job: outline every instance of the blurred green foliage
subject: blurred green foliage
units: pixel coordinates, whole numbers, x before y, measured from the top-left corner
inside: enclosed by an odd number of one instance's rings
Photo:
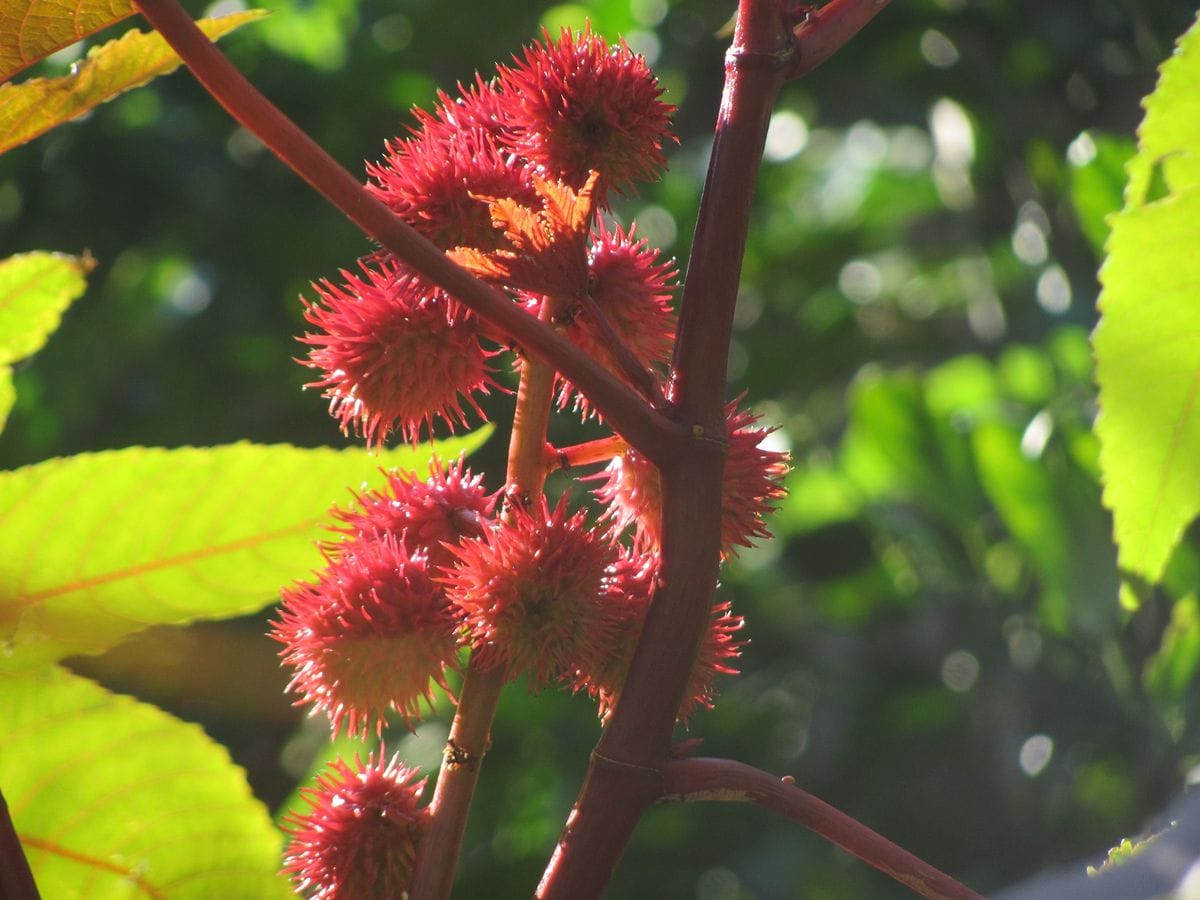
[[[724,573],[722,591],[749,620],[743,672],[689,728],[709,755],[729,755],[783,774],[984,892],[1131,836],[1197,771],[1200,549],[1195,528],[1135,613],[1119,608],[1110,519],[1100,504],[1090,347],[1106,214],[1118,208],[1141,97],[1196,8],[1183,0],[913,1],[894,4],[833,60],[784,92],[772,125],[755,207],[730,366],[730,396],[744,389],[795,457],[789,496],[772,522],[778,539],[745,554]],[[15,371],[16,403],[0,445],[0,467],[82,450],[247,440],[344,445],[299,365],[300,292],[369,249],[367,242],[233,125],[186,74],[174,75],[0,158],[0,255],[36,248],[91,252],[101,264],[50,344]],[[540,28],[582,22],[647,54],[669,91],[681,140],[663,181],[620,203],[619,215],[685,264],[719,94],[728,1],[606,0],[568,4],[438,4],[423,0],[312,0],[269,3],[273,17],[225,41],[238,66],[355,173],[409,123],[408,108],[512,55]],[[640,827],[609,892],[614,897],[886,898],[907,892],[814,837],[753,808],[658,808]],[[527,897],[576,792],[599,727],[584,698],[529,694],[518,685],[503,700],[463,859],[459,896]],[[155,658],[151,637],[79,668],[194,719],[227,744],[268,803],[281,804],[315,753],[312,727],[270,690],[225,709],[222,699],[263,683],[275,652],[259,619],[225,630],[202,627],[175,639],[172,660]],[[445,717],[387,740],[412,762],[437,763]],[[502,472],[503,441],[495,438],[475,463]],[[487,409],[501,421],[512,399],[496,396]]]

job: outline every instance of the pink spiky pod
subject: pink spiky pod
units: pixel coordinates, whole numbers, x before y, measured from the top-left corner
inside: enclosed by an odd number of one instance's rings
[[[563,331],[572,341],[628,383],[627,374],[616,360],[608,330],[630,350],[636,363],[657,378],[670,359],[675,335],[676,315],[670,302],[676,273],[673,261],[660,259],[658,252],[643,239],[637,239],[634,227],[626,233],[619,225],[610,230],[601,219],[593,233],[589,257],[588,294],[607,324],[607,329],[596,317],[588,306],[576,304],[565,319]],[[561,409],[571,404],[586,417],[593,412],[586,399],[564,378],[559,384],[558,403]]]
[[[658,580],[660,561],[658,553],[623,550],[619,558],[605,573],[605,599],[618,623],[612,652],[597,668],[576,670],[573,687],[576,691],[583,690],[598,701],[598,712],[602,721],[607,721],[618,701]],[[739,655],[746,642],[737,639],[736,634],[744,627],[744,618],[732,614],[729,602],[723,602],[714,606],[697,660],[689,678],[677,716],[677,722],[686,723],[699,708],[712,708],[718,674],[738,674],[730,663]]]
[[[322,377],[307,386],[322,388],[344,433],[353,430],[365,436],[369,445],[381,445],[392,432],[415,444],[424,425],[430,429],[437,418],[454,428],[467,426],[463,400],[483,417],[474,395],[496,388],[487,360],[495,353],[482,347],[473,314],[444,292],[427,284],[395,258],[381,253],[360,261],[361,276],[343,269],[341,285],[326,280],[313,285],[320,300],[305,303],[305,319],[318,330],[299,339],[310,348],[305,365],[319,371]]]
[[[428,810],[419,804],[426,780],[417,780],[418,770],[403,766],[395,756],[385,764],[382,747],[378,759],[372,753],[365,764],[356,756],[352,765],[341,758],[329,764],[317,777],[315,786],[300,789],[310,808],[304,814],[292,813],[286,817],[284,826],[290,838],[284,857],[284,871],[293,879],[298,893],[317,900],[354,900],[402,897],[411,884],[417,845],[430,820]]]
[[[753,539],[771,537],[764,521],[774,502],[786,493],[782,483],[789,470],[788,453],[764,448],[761,444],[773,429],[754,427],[760,417],[737,407],[740,397],[726,406],[727,439],[729,446],[725,464],[722,497],[721,553],[724,559],[736,554],[735,546],[750,547]],[[661,544],[662,495],[659,474],[655,466],[633,449],[611,460],[605,480],[593,493],[608,508],[604,516],[619,530],[633,529],[635,542],[639,547],[655,549]]]
[[[580,186],[592,170],[603,173],[598,195],[602,206],[608,190],[625,191],[633,182],[652,180],[665,167],[662,144],[675,140],[668,121],[675,107],[660,100],[662,90],[643,58],[633,53],[624,42],[611,48],[588,28],[575,35],[564,28],[556,42],[544,31],[543,40],[527,48],[511,67],[499,67],[499,91],[506,102],[508,128],[501,137],[514,152],[538,165],[547,175]]]
[[[437,93],[437,103],[430,113],[415,107],[413,111],[418,127],[409,130],[415,134],[421,132],[456,132],[466,130],[479,130],[496,139],[509,127],[509,109],[511,105],[501,93],[495,78],[487,80],[477,73],[474,82],[469,85],[458,84],[459,97],[452,97],[440,89]]]
[[[355,505],[349,509],[334,510],[334,515],[342,524],[334,530],[350,537],[380,537],[391,535],[404,544],[409,551],[426,553],[431,570],[453,564],[454,557],[450,549],[466,538],[481,536],[488,525],[497,497],[484,489],[482,475],[472,475],[461,457],[453,464],[446,467],[439,459],[433,459],[429,476],[423,480],[411,472],[395,470],[386,473],[387,482],[384,488],[355,494]]]
[[[503,667],[509,679],[524,675],[531,690],[536,690],[553,681],[568,678],[579,668],[590,668],[609,653],[615,624],[611,607],[602,599],[602,577],[618,551],[608,532],[587,527],[582,511],[569,516],[565,498],[551,511],[543,497],[532,511],[514,507],[507,518],[480,538],[463,542],[454,552],[459,564],[445,576],[448,597],[462,610],[472,649],[472,660],[485,668]]]
[[[460,108],[448,113],[444,107],[438,118],[426,117],[423,128],[408,139],[389,142],[383,162],[367,165],[370,191],[402,218],[444,250],[461,245],[494,250],[503,244],[503,235],[494,228],[488,207],[477,196],[505,197],[526,205],[537,205],[533,168],[497,145],[495,134],[474,124]],[[462,119],[468,121],[454,128],[448,126]]]
[[[328,716],[335,736],[344,726],[349,734],[381,733],[389,710],[397,711],[410,728],[419,718],[422,699],[432,708],[432,684],[447,689],[444,670],[455,665],[460,626],[456,608],[449,603],[441,586],[432,579],[426,555],[409,550],[391,534],[347,540],[337,545],[335,554],[326,550],[327,564],[311,582],[300,582],[283,589],[280,619],[273,624],[272,637],[284,644],[281,656],[294,671],[288,688],[300,695],[296,705],[308,705]]]

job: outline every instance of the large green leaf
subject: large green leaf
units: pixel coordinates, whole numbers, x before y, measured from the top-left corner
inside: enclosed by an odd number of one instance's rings
[[[262,804],[252,796],[243,772],[230,761],[228,754],[199,728],[131,698],[113,694],[96,684],[54,666],[32,673],[0,676],[0,783],[43,898],[110,898],[157,897],[235,900],[289,896],[288,885],[278,873],[281,837]]]
[[[1101,443],[1100,461],[1105,484],[1104,501],[1113,511],[1121,567],[1156,582],[1187,525],[1200,510],[1200,255],[1196,252],[1200,229],[1200,45],[1200,26],[1194,26],[1182,39],[1175,55],[1163,65],[1158,87],[1146,102],[1147,115],[1139,131],[1139,152],[1131,162],[1125,208],[1113,218],[1107,260],[1102,269],[1101,319],[1094,336],[1101,410],[1096,427]]]
[[[96,264],[90,257],[77,258],[63,254],[45,252],[31,252],[15,255],[0,261],[0,366],[7,366],[34,353],[44,345],[49,335],[58,327],[62,314],[70,303],[82,295],[86,288],[85,276]]]
[[[90,50],[85,61],[77,65],[70,75],[52,79],[35,78],[16,84],[11,83],[0,85],[0,153],[26,142],[120,94],[176,69],[180,63],[179,58],[160,35],[132,30],[120,38]],[[248,10],[196,23],[212,40],[267,14],[261,10]]]
[[[416,450],[404,448],[373,456],[362,450],[305,449],[244,443],[208,449],[133,448],[58,459],[0,474],[0,531],[4,536],[4,552],[0,556],[0,640],[6,642],[0,668],[23,668],[80,653],[99,652],[144,626],[229,617],[255,611],[275,601],[280,586],[305,575],[321,561],[313,542],[325,534],[320,527],[331,505],[349,501],[347,487],[381,482],[380,466],[423,470],[433,450],[448,458],[481,445],[487,430]]]
[[[61,0],[0,0],[0,82],[6,81],[22,70],[52,53],[132,15],[135,11],[129,0],[74,0],[68,3]]]

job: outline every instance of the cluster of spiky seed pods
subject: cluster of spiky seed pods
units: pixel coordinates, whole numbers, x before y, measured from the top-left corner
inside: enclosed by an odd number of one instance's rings
[[[392,472],[385,489],[359,494],[352,508],[335,511],[337,538],[322,546],[327,565],[310,580],[286,588],[275,634],[300,702],[328,716],[334,732],[381,733],[389,712],[413,727],[435,684],[448,691],[446,676],[469,652],[473,665],[524,679],[531,690],[557,684],[595,697],[602,720],[613,710],[658,579],[660,527],[659,475],[653,465],[615,440],[610,465],[593,495],[602,512],[572,511],[567,499],[505,505],[459,462],[435,462],[428,479]],[[462,265],[556,327],[580,348],[640,392],[669,396],[668,364],[674,337],[673,266],[633,233],[607,219],[610,198],[662,170],[671,110],[647,65],[623,44],[611,48],[595,34],[563,32],[556,42],[548,35],[490,80],[478,79],[454,98],[441,93],[433,113],[417,111],[417,128],[388,145],[384,161],[368,167],[371,190],[396,213]],[[435,422],[463,426],[479,395],[498,388],[494,368],[506,348],[473,313],[394,258],[380,252],[360,260],[357,271],[315,285],[317,300],[306,303],[308,360],[339,424],[377,446],[393,435],[415,443]],[[382,755],[333,765],[306,794],[312,809],[291,821],[293,839],[285,863],[300,890],[315,897],[400,896],[427,816],[415,772]],[[730,404],[721,552],[765,534],[763,519],[787,469],[784,455],[759,446],[768,431]],[[739,653],[742,622],[724,602],[717,606],[678,717],[712,703],[715,679]],[[588,401],[560,378],[557,404],[590,417]]]

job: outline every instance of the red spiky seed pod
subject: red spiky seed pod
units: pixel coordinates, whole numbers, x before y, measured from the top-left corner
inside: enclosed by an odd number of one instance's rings
[[[482,416],[474,394],[488,393],[495,384],[488,366],[489,353],[480,344],[473,315],[442,291],[429,286],[392,256],[377,256],[360,262],[362,276],[343,270],[343,285],[324,281],[314,285],[321,300],[305,304],[305,318],[319,330],[300,339],[311,348],[305,365],[320,371],[323,377],[307,386],[323,388],[333,416],[339,420],[344,433],[352,429],[364,435],[370,445],[379,445],[395,430],[405,441],[416,442],[423,425],[431,429],[435,417],[453,427],[466,425],[463,399]]]
[[[605,598],[617,623],[612,653],[595,669],[575,672],[574,690],[584,690],[598,702],[598,712],[602,721],[607,721],[618,701],[657,584],[660,559],[657,552],[622,551],[620,558],[605,573]],[[712,708],[718,674],[738,674],[730,664],[739,655],[746,642],[737,640],[736,635],[744,626],[744,618],[732,614],[729,603],[723,602],[714,606],[698,657],[690,675],[677,716],[677,722],[686,723],[699,707]]]
[[[660,101],[661,89],[643,58],[633,53],[624,42],[612,48],[588,29],[574,36],[564,27],[557,42],[544,32],[544,43],[534,43],[513,66],[499,68],[500,91],[508,105],[508,127],[504,139],[515,152],[541,166],[547,174],[576,186],[582,184],[591,170],[602,172],[601,197],[610,189],[625,190],[632,182],[650,180],[666,165],[661,145],[674,138],[669,129],[669,118],[675,107]]]
[[[312,582],[300,582],[283,590],[280,620],[274,624],[272,636],[285,645],[280,656],[295,670],[288,688],[300,695],[297,704],[307,704],[328,716],[335,735],[345,725],[348,733],[364,735],[372,728],[381,733],[388,710],[396,710],[410,727],[419,717],[421,700],[432,706],[432,683],[446,689],[444,670],[455,665],[459,622],[440,585],[431,578],[426,556],[408,550],[394,535],[349,539],[326,551],[327,565]]]
[[[348,536],[363,537],[392,535],[411,551],[425,553],[432,569],[452,564],[455,558],[448,547],[456,545],[464,538],[481,536],[495,505],[496,495],[486,493],[481,475],[471,475],[461,457],[448,467],[435,457],[431,462],[429,477],[423,480],[411,472],[396,470],[386,473],[387,485],[382,489],[355,494],[355,507],[333,512],[342,525],[336,529]]]
[[[575,306],[566,320],[564,332],[571,340],[617,375],[626,380],[626,374],[616,360],[608,330],[630,350],[635,360],[642,368],[655,372],[669,361],[674,342],[675,312],[671,305],[672,283],[676,273],[672,261],[661,261],[657,251],[644,240],[636,238],[634,229],[625,232],[619,225],[610,230],[601,219],[593,234],[589,257],[588,293],[605,323],[598,322],[588,306]],[[560,408],[566,407],[574,393],[573,385],[564,380],[559,385],[558,401]],[[575,395],[574,405],[586,416],[592,411],[582,395]]]
[[[463,245],[492,250],[504,244],[502,234],[494,228],[488,206],[477,200],[477,196],[507,197],[530,206],[538,203],[531,167],[498,148],[493,135],[478,127],[466,126],[451,129],[438,120],[427,120],[423,130],[407,140],[389,142],[383,163],[368,164],[367,171],[373,183],[367,187],[394,212],[435,243],[446,249]],[[448,122],[456,121],[454,113],[442,112]]]
[[[466,130],[479,130],[490,136],[498,138],[508,126],[509,105],[500,92],[496,79],[486,80],[477,73],[474,82],[468,86],[458,83],[459,95],[455,99],[439,89],[437,93],[437,103],[430,113],[416,107],[413,111],[418,124],[416,129],[410,129],[414,134],[422,132],[454,133]]]
[[[429,821],[429,811],[420,805],[425,779],[417,780],[418,770],[401,765],[396,756],[385,765],[382,747],[377,761],[372,753],[364,765],[356,755],[353,766],[340,758],[329,764],[316,780],[315,786],[300,789],[310,808],[305,814],[290,813],[284,823],[290,837],[282,868],[293,880],[298,892],[316,900],[356,900],[403,897],[411,883],[417,845]]]
[[[729,446],[725,464],[722,491],[721,553],[724,558],[735,554],[735,546],[751,546],[752,539],[770,537],[764,521],[774,502],[786,493],[782,483],[789,469],[787,453],[763,448],[762,443],[773,429],[753,427],[760,417],[738,408],[736,399],[726,407],[726,421]],[[605,481],[594,492],[598,499],[609,507],[605,515],[620,531],[633,526],[637,545],[656,548],[661,542],[662,497],[658,469],[636,451],[630,450],[610,463]]]
[[[543,497],[532,511],[514,508],[507,519],[478,539],[466,541],[454,551],[459,563],[446,579],[447,595],[462,611],[470,637],[472,660],[487,668],[503,667],[510,680],[524,674],[531,689],[536,690],[555,680],[569,676],[579,668],[591,668],[609,653],[614,625],[611,608],[601,600],[602,580],[606,568],[615,558],[616,550],[607,533],[587,528],[582,512],[568,516],[565,498],[551,512]]]

